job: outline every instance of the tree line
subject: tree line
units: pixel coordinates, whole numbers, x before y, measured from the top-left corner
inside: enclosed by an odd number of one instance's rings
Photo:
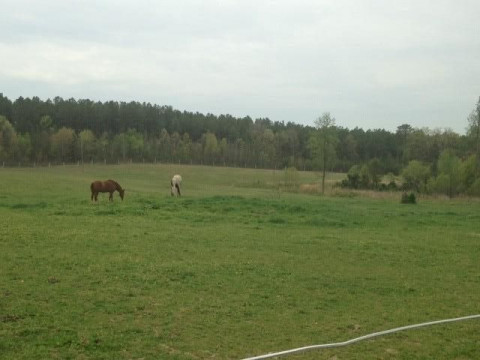
[[[436,178],[445,167],[442,155],[447,151],[460,164],[472,163],[474,175],[468,175],[470,187],[478,178],[480,153],[479,101],[467,120],[468,134],[460,135],[448,129],[414,128],[408,124],[400,124],[395,132],[380,129],[364,130],[360,128],[349,129],[337,126],[333,117],[327,112],[314,121],[314,126],[306,126],[289,122],[272,121],[267,118],[234,117],[230,115],[205,114],[176,110],[171,107],[139,102],[97,102],[87,99],[64,99],[60,97],[44,100],[37,97],[28,98],[20,97],[13,101],[0,94],[0,160],[3,165],[92,162],[114,163],[125,162],[154,162],[216,165],[241,167],[276,168],[294,167],[303,170],[342,171],[352,175],[352,187],[375,187],[381,174],[399,175],[419,172],[419,165],[428,168],[429,178]],[[416,179],[404,181],[419,191],[427,189]],[[466,185],[456,190],[452,190],[452,194],[465,191]],[[362,181],[355,180],[357,175]]]

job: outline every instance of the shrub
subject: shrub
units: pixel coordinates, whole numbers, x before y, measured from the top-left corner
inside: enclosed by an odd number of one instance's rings
[[[468,192],[469,195],[474,196],[480,196],[480,179],[477,179],[477,180],[473,182],[473,184],[469,187]]]
[[[392,191],[394,191],[398,190],[398,187],[395,181],[396,180],[391,180],[387,185],[387,190]]]
[[[342,187],[347,187],[356,189],[359,188],[360,176],[360,167],[357,165],[353,165],[350,169],[347,174],[347,179],[343,180],[342,183]]]
[[[424,191],[425,185],[428,181],[430,177],[430,171],[429,167],[416,160],[411,160],[407,167],[402,170],[402,175],[405,180],[404,185],[405,188],[417,191]]]
[[[412,192],[408,194],[407,192],[402,193],[401,202],[403,204],[416,204],[416,197],[414,193]]]
[[[456,192],[456,188],[458,187],[458,184],[454,184],[452,180],[451,176],[443,173],[439,175],[434,179],[428,183],[429,185],[429,190],[434,193],[443,194],[450,196],[448,197],[453,197]]]

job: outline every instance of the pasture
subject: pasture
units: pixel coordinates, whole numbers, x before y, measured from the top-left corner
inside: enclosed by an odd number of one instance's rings
[[[222,168],[173,165],[91,165],[26,168],[0,168],[0,359],[236,359],[308,345],[336,342],[399,326],[480,313],[480,202],[476,200],[420,199],[417,205],[400,205],[400,193],[373,198],[329,190],[327,195],[285,191],[283,171]],[[480,320],[473,320],[394,334],[342,348],[308,352],[285,359],[480,359]],[[90,182],[115,178],[126,190],[123,203],[116,192],[111,203],[107,194],[100,194],[97,203],[90,202]],[[170,197],[170,178],[174,173],[182,174],[182,198]],[[319,183],[318,174],[298,172],[299,184]]]

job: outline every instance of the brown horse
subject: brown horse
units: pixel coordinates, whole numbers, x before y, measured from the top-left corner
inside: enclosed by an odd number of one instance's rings
[[[121,198],[123,201],[125,189],[122,188],[116,181],[112,180],[107,180],[105,181],[96,181],[92,182],[90,186],[91,192],[91,200],[97,201],[98,193],[100,192],[104,193],[106,192],[110,193],[109,198],[110,201],[113,201],[113,192],[118,191]]]

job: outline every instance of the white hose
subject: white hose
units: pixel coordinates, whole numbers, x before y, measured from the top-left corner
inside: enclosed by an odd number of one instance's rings
[[[298,353],[310,350],[327,348],[340,347],[350,345],[354,343],[372,338],[397,332],[416,328],[446,323],[480,318],[480,314],[462,317],[442,320],[441,320],[405,326],[366,335],[352,339],[342,342],[307,346],[263,355],[241,359],[244,360],[254,360],[265,359],[269,358],[276,357]]]

